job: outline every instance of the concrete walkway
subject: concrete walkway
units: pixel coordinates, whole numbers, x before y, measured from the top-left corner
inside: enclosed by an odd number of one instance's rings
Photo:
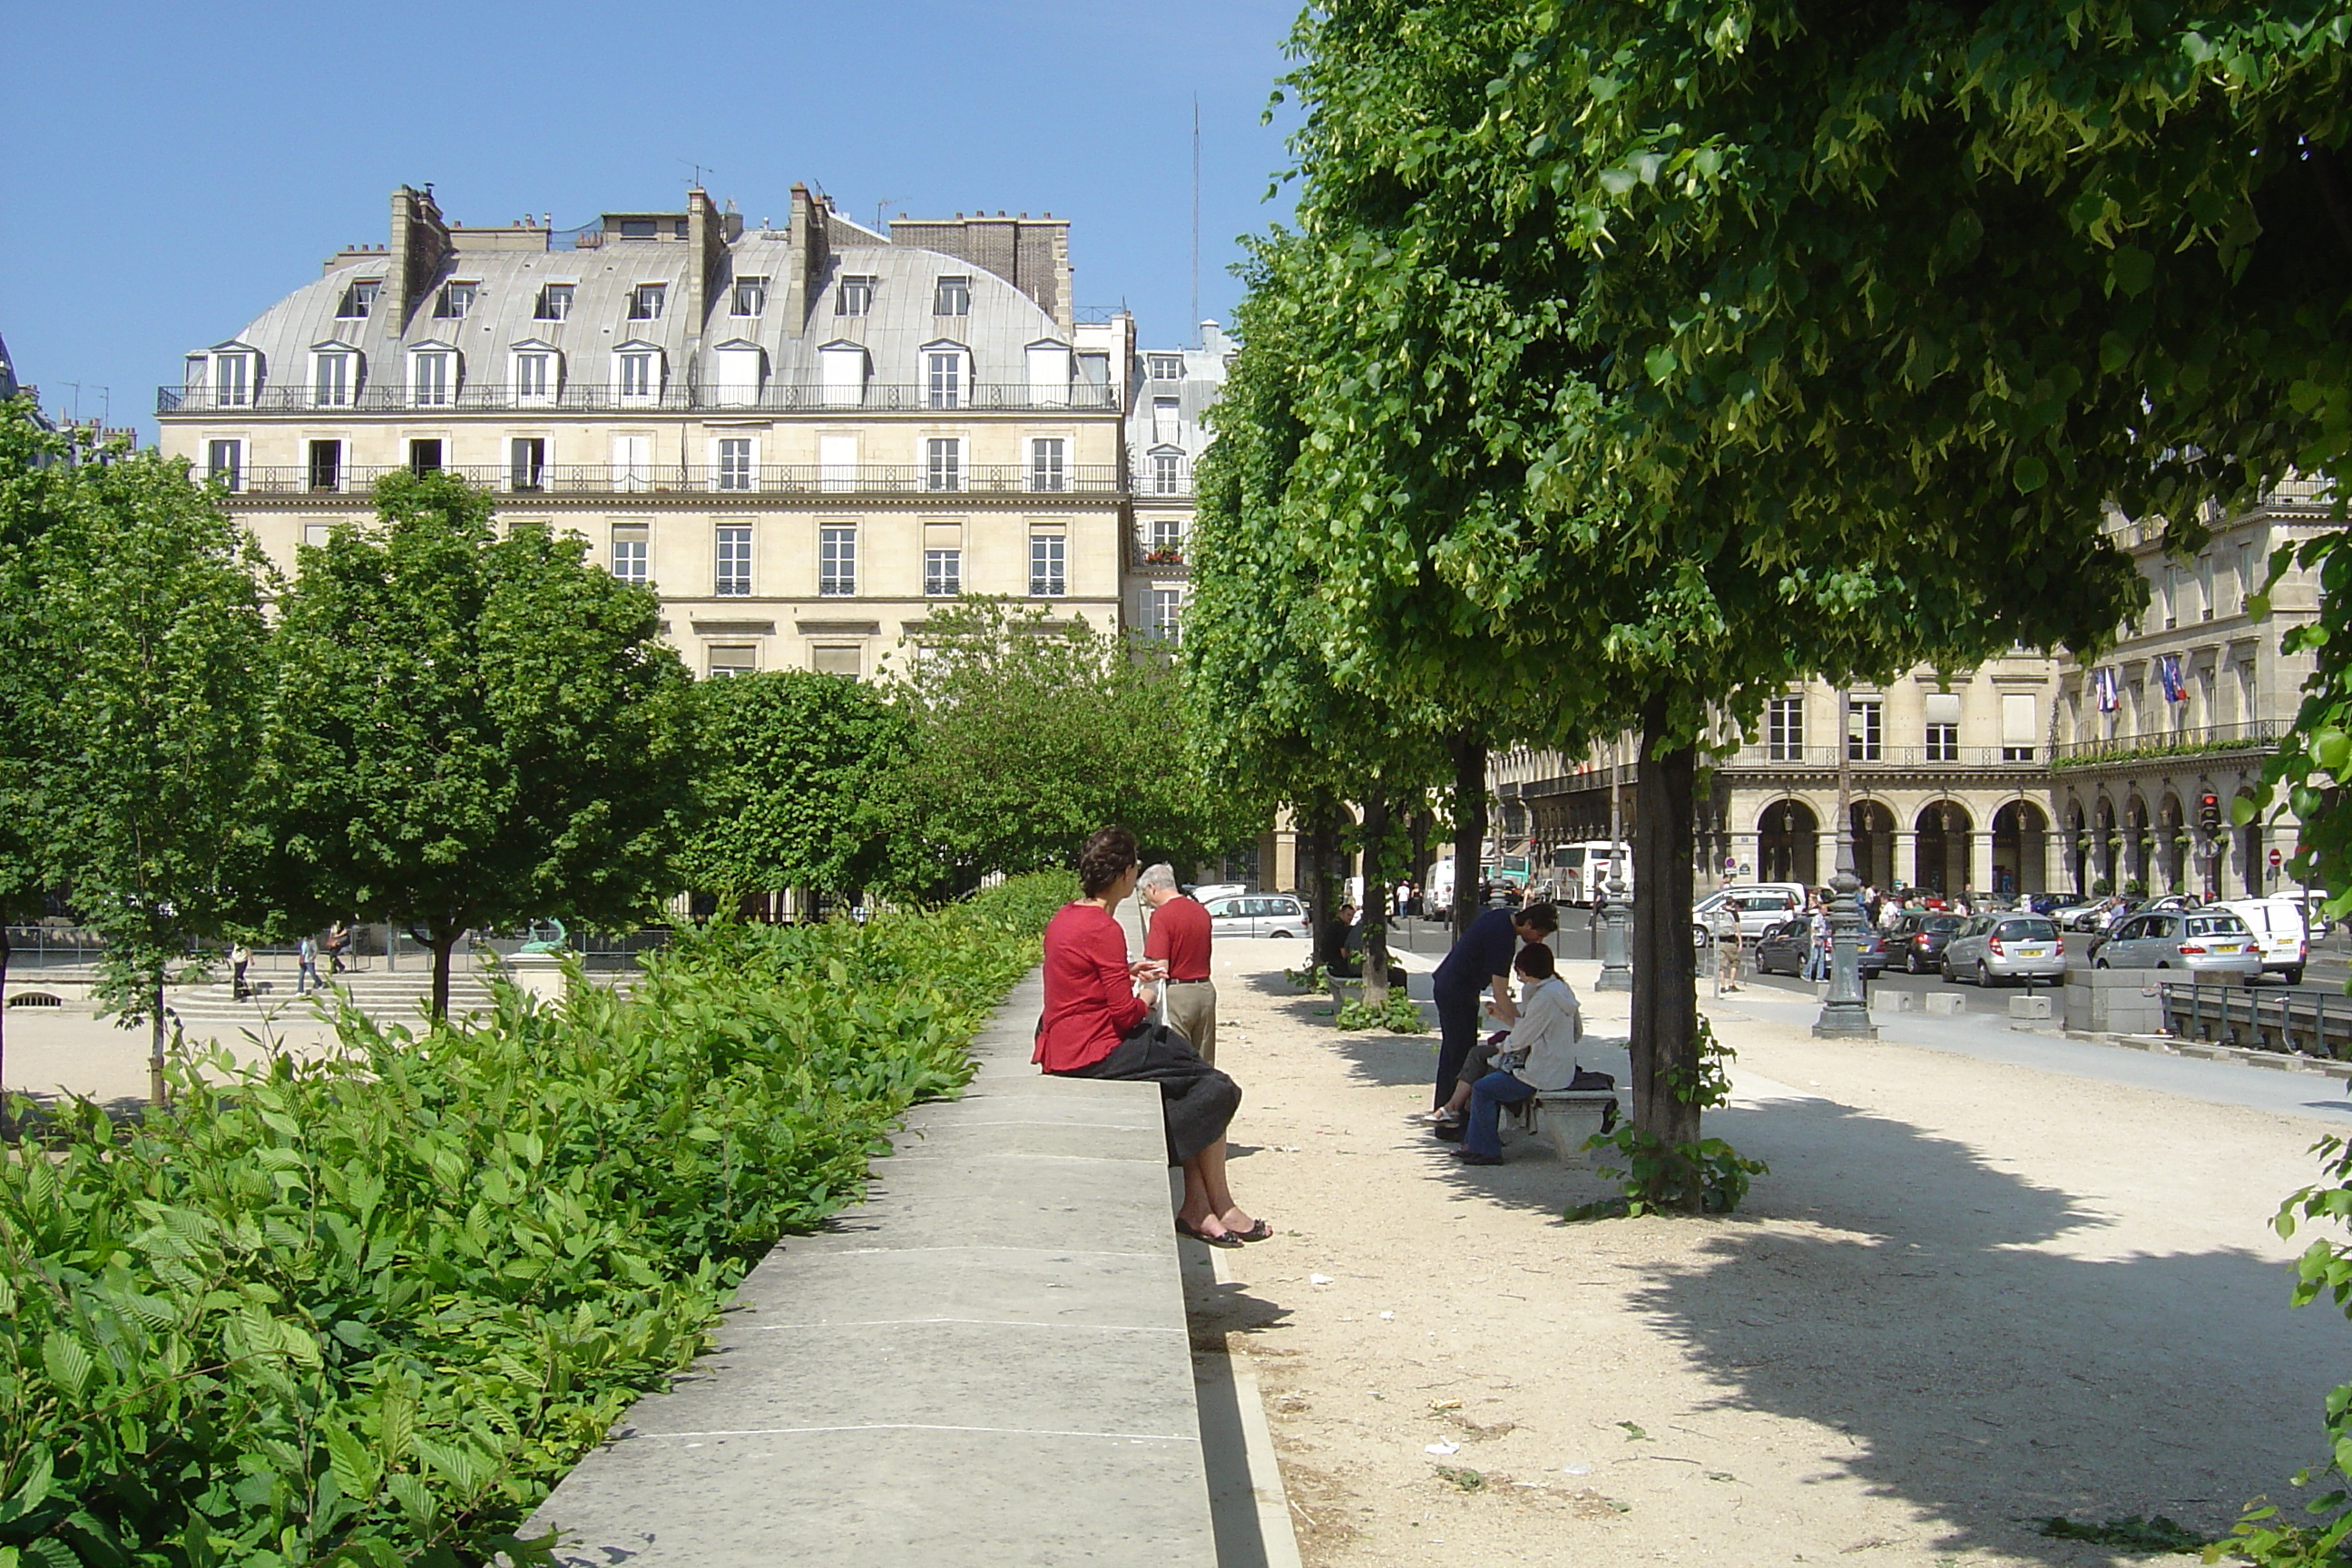
[[[1042,988],[1034,974],[1014,992],[974,1045],[980,1072],[963,1099],[915,1110],[863,1202],[814,1237],[788,1238],[748,1278],[709,1355],[669,1393],[646,1397],[541,1508],[530,1529],[563,1531],[559,1562],[601,1568],[724,1568],[811,1561],[835,1568],[1073,1563],[1202,1568],[1217,1562],[1157,1093],[1151,1087],[1040,1078],[1028,1061]]]

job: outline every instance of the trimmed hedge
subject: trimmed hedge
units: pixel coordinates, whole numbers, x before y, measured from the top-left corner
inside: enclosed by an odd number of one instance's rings
[[[240,1070],[221,1055],[182,1076],[175,1106],[126,1131],[79,1101],[0,1163],[0,1565],[452,1564],[546,1557],[511,1532],[633,1401],[698,1353],[721,1301],[781,1233],[809,1228],[856,1198],[886,1131],[909,1105],[969,1081],[969,1041],[1015,979],[1037,961],[1041,926],[1073,891],[1066,876],[1024,878],[941,910],[803,928],[717,927],[656,961],[631,998],[592,988],[545,1010],[504,989],[493,1019],[413,1037],[347,1013],[329,1059]]]

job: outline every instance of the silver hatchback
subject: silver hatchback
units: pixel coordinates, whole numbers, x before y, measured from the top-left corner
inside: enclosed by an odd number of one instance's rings
[[[1204,905],[1211,919],[1213,938],[1256,937],[1306,940],[1311,933],[1306,907],[1299,900],[1286,895],[1258,895],[1211,899]]]
[[[2260,940],[2239,916],[2225,910],[2208,910],[2196,911],[2170,910],[2132,915],[2120,923],[2112,935],[2094,951],[2093,966],[2097,969],[2148,969],[2186,971],[2193,978],[2251,980],[2263,971]]]
[[[2021,914],[1972,916],[1950,940],[1941,958],[1941,973],[1946,982],[1965,978],[1981,986],[2007,981],[2040,981],[2054,984],[2063,982],[2065,965],[2061,937],[2055,922],[2046,917]]]

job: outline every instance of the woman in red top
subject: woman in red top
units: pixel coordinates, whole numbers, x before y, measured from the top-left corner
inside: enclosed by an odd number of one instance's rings
[[[1222,1247],[1271,1237],[1272,1228],[1237,1207],[1225,1181],[1225,1130],[1242,1098],[1238,1086],[1167,1029],[1144,1026],[1163,966],[1152,961],[1129,962],[1126,939],[1112,912],[1133,891],[1140,869],[1135,837],[1125,828],[1108,827],[1090,837],[1079,861],[1083,898],[1058,911],[1045,931],[1044,1005],[1034,1058],[1048,1074],[1156,1083],[1160,1088],[1170,1163],[1183,1168],[1185,1194],[1175,1221],[1178,1232]]]

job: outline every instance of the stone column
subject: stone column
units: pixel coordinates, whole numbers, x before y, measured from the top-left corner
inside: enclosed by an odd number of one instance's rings
[[[1818,886],[1827,886],[1832,881],[1836,866],[1838,836],[1833,826],[1822,827],[1816,834],[1816,855],[1813,866],[1812,884]]]
[[[1906,887],[1916,883],[1916,832],[1913,829],[1898,827],[1892,836],[1892,855],[1891,881],[1894,886]]]
[[[1973,828],[1968,835],[1969,849],[1967,859],[1969,887],[1982,894],[1991,893],[1993,887],[1993,843],[1991,832],[1986,827]]]

